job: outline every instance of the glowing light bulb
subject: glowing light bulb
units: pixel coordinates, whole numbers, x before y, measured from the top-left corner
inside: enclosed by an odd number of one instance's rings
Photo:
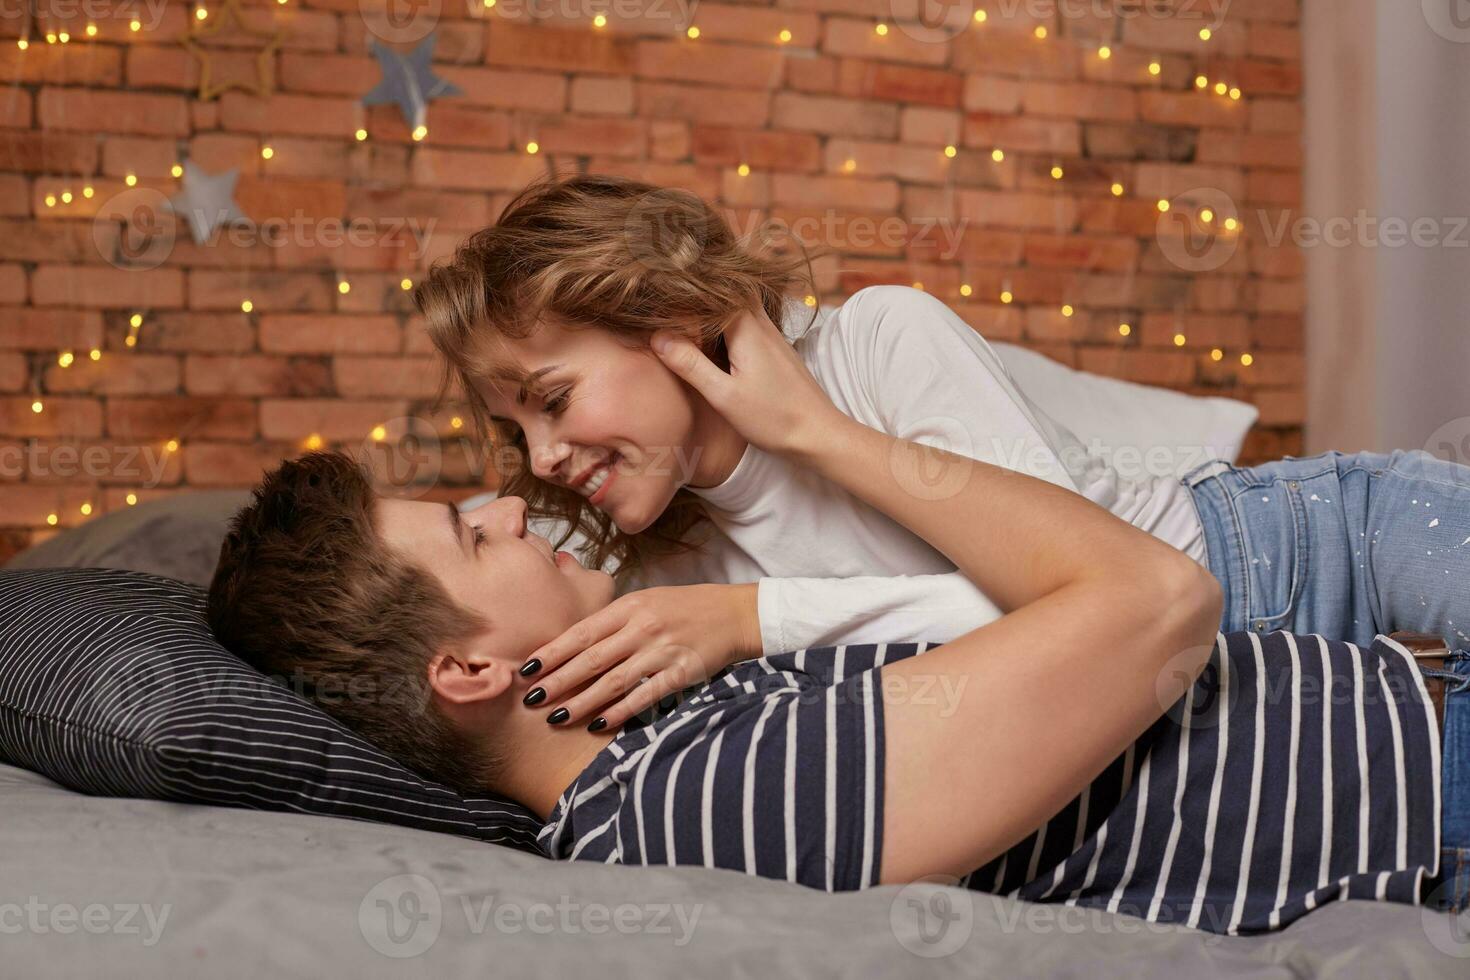
[[[44,408],[43,402],[37,398],[31,404],[31,409],[35,414],[39,414],[43,412]]]
[[[793,37],[792,32],[788,29],[782,29],[778,35],[778,41],[781,43],[789,43]]]
[[[102,354],[101,350],[97,348],[92,348],[89,352],[90,359],[94,362],[100,361]]]
[[[815,295],[807,294],[803,300],[804,304],[809,307],[815,307],[817,304],[817,299]]]
[[[179,448],[180,445],[178,439],[169,439],[165,444],[166,451],[171,452],[176,452]]]
[[[1109,60],[1112,56],[1112,50],[1110,46],[1104,45],[1098,49],[1098,57],[1102,60]]]
[[[370,435],[373,440],[381,442],[386,438],[386,427],[380,424],[374,427],[371,431]]]
[[[1003,290],[1000,295],[1000,299],[1003,304],[1011,304],[1014,300],[1014,294],[1009,290]]]
[[[423,125],[419,125],[412,130],[411,138],[415,141],[421,141],[426,138],[428,131],[427,126]]]
[[[1157,204],[1157,208],[1162,213],[1166,213],[1171,209],[1171,205],[1169,201],[1165,199],[1160,199]]]
[[[1240,357],[1240,363],[1244,366],[1250,366],[1253,362],[1253,356],[1248,353],[1243,353]]]
[[[407,291],[413,289],[413,283],[411,279],[406,277],[401,280],[400,285],[402,290]]]
[[[960,285],[959,290],[961,296],[968,297],[972,294],[973,290],[970,284],[966,283]]]
[[[1050,171],[1051,177],[1055,180],[1061,180],[1064,176],[1064,171],[1062,167],[1058,166],[1054,166]]]
[[[179,178],[183,175],[184,169],[181,164],[175,163],[171,168],[170,173],[175,178]]]
[[[242,301],[241,306],[242,313],[250,313],[253,309],[253,304],[249,299]]]
[[[526,144],[525,149],[528,154],[535,154],[539,152],[539,144],[535,141],[531,141]]]
[[[349,293],[351,288],[350,284],[346,279],[338,283],[338,293],[345,295]]]
[[[1123,184],[1118,182],[1116,182],[1111,185],[1111,192],[1115,197],[1119,197],[1123,196],[1125,192],[1125,188]]]
[[[1229,89],[1226,83],[1222,81],[1217,83],[1214,88],[1215,92],[1219,95],[1227,95]]]
[[[1200,218],[1203,224],[1209,224],[1213,222],[1215,217],[1213,210],[1209,208],[1205,208],[1200,213]]]
[[[1235,101],[1239,101],[1243,95],[1242,90],[1237,87],[1232,87],[1229,92],[1229,97]]]
[[[136,493],[129,492],[126,496],[125,500],[129,506],[136,505],[138,498]]]
[[[1130,335],[1132,328],[1130,323],[1123,323],[1119,325],[1118,330],[1119,334],[1126,337]]]
[[[1223,351],[1219,348],[1213,348],[1210,354],[1212,360],[1217,362],[1223,359]]]
[[[599,13],[594,17],[593,22],[594,27],[600,29],[606,26],[607,20],[606,15]]]
[[[744,177],[749,176],[751,170],[748,164],[742,162],[737,168],[737,172],[739,176]]]
[[[458,416],[453,416],[450,421],[450,424],[452,428],[457,430],[462,428],[464,423],[462,418]]]
[[[957,147],[951,144],[952,145],[946,145],[943,152],[947,158],[954,158],[957,154]]]
[[[1148,67],[1149,73],[1153,76],[1159,76],[1162,71],[1162,67],[1161,63],[1157,61],[1152,61]]]
[[[131,327],[136,329],[141,326],[143,322],[142,314],[136,313],[130,317],[129,323]]]
[[[849,158],[844,162],[843,167],[844,171],[849,173],[854,172],[857,166],[856,160],[852,158]]]
[[[987,11],[981,9],[975,11],[973,16],[974,22],[982,24],[988,20],[988,15]]]
[[[368,137],[368,131],[364,128],[360,128],[355,131],[355,137],[357,141],[365,141]]]
[[[1197,89],[1203,90],[1209,87],[1209,81],[1207,76],[1203,75],[1198,75],[1195,80],[1195,85]]]
[[[70,367],[74,360],[74,354],[70,351],[62,351],[58,357],[58,363],[60,367],[65,368]]]
[[[1003,162],[1005,158],[1005,152],[1001,149],[997,148],[992,151],[991,157],[996,163]]]
[[[46,520],[48,525],[55,526],[58,522],[59,518],[57,514],[53,512],[48,514]]]
[[[691,26],[686,31],[686,35],[691,39],[697,39],[700,35],[700,29],[696,26]]]
[[[135,174],[130,173],[125,176],[125,184],[130,187],[137,185],[137,178]]]
[[[92,505],[88,502],[83,502],[79,508],[80,513],[84,516],[90,515],[92,511]]]
[[[1224,223],[1225,230],[1233,232],[1239,228],[1239,221],[1233,217],[1226,219]]]
[[[1173,338],[1174,345],[1181,347],[1185,345],[1186,341],[1186,337],[1181,333],[1176,333]]]
[[[1075,313],[1075,309],[1071,304],[1062,305],[1061,312],[1064,317],[1071,318]]]
[[[1047,38],[1049,34],[1048,30],[1045,26],[1039,25],[1034,29],[1034,36],[1039,40],[1043,40]]]
[[[875,27],[875,33],[879,36],[886,36],[888,32],[888,26],[884,23],[878,23]]]
[[[305,441],[305,447],[309,450],[319,450],[324,442],[319,434],[313,433]]]
[[[1211,29],[1206,27],[1201,29],[1199,32],[1199,36],[1202,41],[1208,42],[1213,36]]]

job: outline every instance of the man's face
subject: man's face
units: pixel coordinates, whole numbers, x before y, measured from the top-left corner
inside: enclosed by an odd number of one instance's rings
[[[608,573],[583,568],[569,552],[554,553],[547,539],[526,530],[526,503],[519,497],[498,498],[462,514],[451,504],[379,497],[376,516],[379,533],[390,550],[435,576],[456,603],[479,614],[491,623],[489,636],[476,648],[518,666],[532,651],[613,600],[614,584]]]

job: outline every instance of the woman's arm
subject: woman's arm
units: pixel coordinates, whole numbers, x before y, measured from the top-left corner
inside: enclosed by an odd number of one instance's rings
[[[1107,505],[1112,485],[1088,480],[1097,475],[1077,438],[1024,396],[989,343],[944,303],[928,293],[905,286],[873,286],[854,293],[833,320],[805,338],[807,360],[820,375],[823,389],[842,392],[844,413],[899,439],[917,442],[1031,475]],[[1014,606],[959,573],[898,576],[831,577],[817,572],[808,577],[762,577],[757,601],[764,654],[822,645],[890,640],[948,640],[992,621]],[[932,486],[940,486],[946,475],[938,467],[922,477]]]
[[[862,425],[837,411],[769,321],[749,315],[729,333],[732,373],[724,374],[687,342],[674,342],[660,355],[753,443],[799,461],[900,523],[938,549],[988,594],[1005,596],[1016,610],[937,649],[883,668],[887,677],[942,679],[960,693],[949,711],[893,693],[918,689],[915,683],[884,686],[885,767],[883,881],[907,881],[930,873],[965,874],[1004,851],[1061,808],[1185,691],[1208,659],[1222,607],[1220,586],[1205,569],[1176,549],[1129,525],[1075,492],[1014,471],[903,440]],[[956,468],[944,495],[925,491],[926,476],[937,465]]]

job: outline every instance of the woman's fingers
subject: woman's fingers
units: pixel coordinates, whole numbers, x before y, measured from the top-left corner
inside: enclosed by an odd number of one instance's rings
[[[662,671],[643,683],[638,683],[619,700],[599,712],[595,708],[589,708],[588,713],[596,712],[588,729],[597,731],[618,729],[630,719],[651,707],[671,694],[681,691],[686,685],[681,684],[667,671]],[[599,718],[603,723],[597,724]]]
[[[660,330],[655,332],[651,342],[651,347],[667,367],[693,387],[718,409],[731,378],[712,362],[695,344],[671,331]]]
[[[655,681],[651,678],[644,683],[640,669],[656,670],[655,676],[662,676],[656,668],[640,666],[640,658],[629,658],[600,676],[597,680],[575,696],[558,705],[547,717],[548,722],[560,725],[592,720],[604,706],[635,689],[654,687]],[[658,694],[653,701],[664,695]]]
[[[604,676],[638,649],[638,638],[625,631],[620,631],[612,636],[599,641],[574,656],[560,667],[540,678],[540,682],[527,696],[529,705],[547,707],[555,705],[566,693],[599,676]],[[536,690],[543,691],[540,696],[535,695]]]
[[[573,625],[553,640],[534,651],[520,669],[522,676],[545,676],[600,641],[617,633],[625,623],[626,617],[621,602],[615,601]]]

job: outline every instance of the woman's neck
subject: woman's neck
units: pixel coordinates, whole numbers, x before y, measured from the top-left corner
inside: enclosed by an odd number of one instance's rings
[[[702,397],[695,395],[694,400],[694,423],[690,456],[693,461],[693,474],[688,482],[691,486],[702,488],[718,486],[730,477],[747,450],[748,442],[729,422]]]

